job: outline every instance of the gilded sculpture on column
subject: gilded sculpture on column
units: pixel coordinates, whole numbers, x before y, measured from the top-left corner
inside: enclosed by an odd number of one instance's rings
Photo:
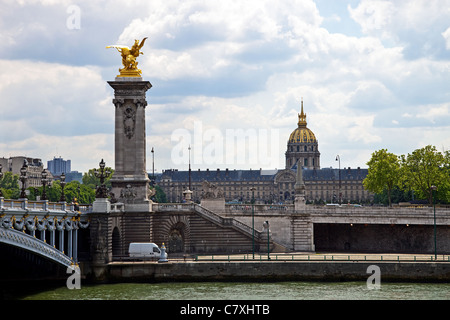
[[[120,73],[117,77],[141,77],[142,71],[137,68],[138,63],[136,59],[140,54],[144,53],[140,51],[144,44],[147,37],[145,37],[142,41],[136,40],[131,48],[126,46],[114,45],[108,46],[105,48],[116,48],[122,56],[122,62],[123,68],[118,69]]]

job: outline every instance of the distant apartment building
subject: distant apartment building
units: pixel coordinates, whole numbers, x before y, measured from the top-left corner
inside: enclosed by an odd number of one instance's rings
[[[0,163],[2,166],[2,172],[12,172],[12,173],[20,176],[20,170],[24,165],[24,161],[27,166],[27,177],[26,188],[31,187],[38,187],[42,186],[42,172],[44,168],[42,160],[38,158],[33,158],[22,156],[16,156],[8,158],[0,158]],[[52,174],[47,177],[52,179]]]
[[[59,176],[63,173],[66,174],[71,172],[71,160],[64,160],[60,157],[54,157],[53,160],[47,161],[47,166],[48,170],[52,173],[53,176]]]

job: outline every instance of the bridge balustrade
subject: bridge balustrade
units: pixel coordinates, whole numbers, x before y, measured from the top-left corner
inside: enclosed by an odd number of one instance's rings
[[[42,201],[35,201],[31,202],[26,199],[12,200],[0,197],[0,229],[3,229],[0,235],[0,241],[11,244],[21,247],[26,243],[25,249],[29,249],[32,251],[41,250],[42,254],[48,256],[48,248],[44,246],[33,246],[32,243],[36,241],[46,243],[49,238],[49,246],[63,254],[74,262],[78,262],[78,229],[89,227],[89,221],[86,213],[90,212],[89,206],[81,206],[82,211],[79,210],[75,211],[75,206],[64,203],[50,203],[46,200]],[[59,258],[54,260],[58,262],[62,261],[57,253],[54,256]],[[18,237],[16,231],[22,232],[21,237]],[[23,237],[31,238],[24,242]],[[66,237],[68,244],[63,243]],[[15,237],[10,236],[13,233],[17,235]],[[15,244],[13,239],[17,240]]]

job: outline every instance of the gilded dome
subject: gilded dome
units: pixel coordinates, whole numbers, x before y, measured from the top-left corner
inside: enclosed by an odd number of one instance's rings
[[[317,140],[314,134],[311,130],[307,128],[306,115],[303,111],[303,100],[301,103],[301,113],[297,115],[299,119],[298,124],[298,126],[291,134],[289,138],[288,143],[317,143]]]
[[[310,129],[306,128],[296,128],[291,134],[289,138],[289,143],[315,143],[318,141],[317,140],[314,134]]]

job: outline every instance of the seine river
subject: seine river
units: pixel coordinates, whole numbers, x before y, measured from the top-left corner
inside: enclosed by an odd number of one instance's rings
[[[366,282],[278,282],[256,283],[208,282],[197,282],[193,283],[129,283],[94,285],[81,285],[81,289],[74,289],[70,290],[66,287],[51,289],[23,297],[26,300],[268,300],[398,300],[450,300],[450,283],[381,283],[380,289],[368,289]]]

